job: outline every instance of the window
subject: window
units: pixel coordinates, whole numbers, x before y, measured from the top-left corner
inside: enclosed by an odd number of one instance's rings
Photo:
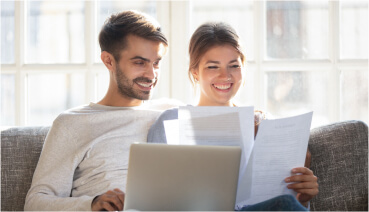
[[[67,109],[91,102],[96,102],[104,96],[108,85],[108,72],[100,60],[100,50],[97,39],[100,28],[108,16],[112,13],[128,9],[138,10],[150,14],[160,22],[170,44],[168,54],[163,61],[161,79],[154,93],[154,98],[168,97],[178,99],[186,103],[193,103],[196,98],[187,75],[188,59],[188,42],[194,30],[201,24],[207,21],[226,21],[239,32],[247,58],[246,81],[236,98],[240,105],[252,105],[277,117],[288,116],[314,110],[312,127],[343,120],[356,119],[368,122],[368,1],[246,1],[234,0],[150,1],[107,1],[103,0],[81,1],[58,1],[1,1],[1,125],[50,125],[57,115]]]
[[[225,21],[231,24],[239,33],[244,42],[247,59],[246,80],[245,85],[237,97],[240,102],[266,111],[275,117],[281,117],[299,114],[310,111],[314,111],[312,127],[337,121],[351,119],[357,119],[368,122],[368,31],[367,19],[368,9],[368,1],[231,1],[215,1],[210,5],[205,1],[192,0],[191,5],[191,31],[205,21]]]
[[[80,1],[30,1],[25,4],[26,12],[26,36],[25,51],[26,49],[25,60],[25,64],[80,64],[85,62],[85,42],[84,44],[85,34],[84,27],[85,23],[84,10],[85,10],[84,3]]]
[[[96,101],[104,96],[108,85],[108,72],[99,60],[99,48],[97,38],[101,26],[107,17],[112,13],[128,9],[134,9],[142,11],[156,17],[156,1],[48,1],[1,1],[1,44],[2,48],[1,61],[1,125],[51,125],[53,120],[63,111],[92,101]]]

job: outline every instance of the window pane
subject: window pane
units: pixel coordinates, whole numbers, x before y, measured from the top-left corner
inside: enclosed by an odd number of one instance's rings
[[[368,59],[368,1],[341,1],[341,18],[340,22],[341,46],[341,58],[355,58]]]
[[[313,116],[312,127],[313,127],[329,123],[327,105],[328,107],[327,82],[327,74],[324,72],[282,72],[270,72],[266,74],[267,102],[267,112],[276,117],[283,117],[301,114],[307,112],[312,111],[314,112]]]
[[[27,89],[28,93],[28,118],[27,125],[51,125],[54,119],[62,112],[68,109],[84,104],[85,88],[84,74],[29,74],[28,77]]]
[[[324,59],[328,58],[328,31],[329,27],[328,22],[328,1],[267,1],[266,5],[267,19],[267,24],[266,37],[267,35],[266,54],[267,58],[272,59]]]
[[[15,24],[14,23],[14,1],[1,1],[1,64],[10,64],[15,62],[14,59],[14,28]]]
[[[97,96],[97,99],[94,99],[97,101],[102,100],[105,95],[107,92],[109,85],[109,77],[108,70],[104,73],[100,73],[96,75],[97,79],[96,87],[97,91],[95,92],[98,94],[94,96]]]
[[[11,74],[1,74],[1,126],[14,126],[15,124],[15,75]]]
[[[96,38],[95,36],[96,43],[95,50],[96,48],[95,61],[97,63],[101,63],[100,54],[101,50],[98,41],[98,35],[100,31],[102,26],[107,18],[109,18],[111,14],[117,13],[126,10],[135,10],[146,13],[147,14],[155,18],[157,17],[156,12],[156,1],[147,1],[143,0],[137,1],[138,0],[112,1],[98,0],[98,12],[96,32]]]
[[[250,68],[246,68],[246,73],[244,77],[244,83],[240,88],[235,98],[235,101],[236,105],[255,105],[254,101],[255,97],[254,96],[256,92],[254,88],[258,84],[254,82],[254,80],[255,70],[251,70]],[[259,108],[254,108],[257,109],[261,109]]]
[[[26,63],[40,63],[44,64],[57,63],[84,63],[85,59],[85,45],[84,30],[85,26],[84,13],[84,1],[48,1],[29,1],[27,11],[27,21],[28,25],[27,30],[26,59]]]
[[[211,1],[205,0],[194,0],[190,2],[192,6],[191,11],[191,16],[190,37],[197,28],[202,24],[206,22],[212,21],[221,21],[225,22],[229,24],[234,28],[235,28],[239,35],[243,44],[247,60],[249,61],[254,59],[254,55],[253,51],[254,45],[254,35],[253,37],[254,29],[253,6],[253,2],[249,1],[230,0],[226,1],[222,0]]]
[[[361,120],[368,123],[368,79],[368,71],[364,70],[358,71],[355,70],[351,71],[342,71],[341,78],[341,120]]]

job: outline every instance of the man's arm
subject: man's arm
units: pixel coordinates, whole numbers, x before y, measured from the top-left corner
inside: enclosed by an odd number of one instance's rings
[[[75,131],[65,126],[71,126],[69,122],[59,116],[54,122],[46,138],[40,158],[34,174],[32,184],[26,198],[25,206],[25,210],[91,210],[91,204],[93,197],[88,196],[76,197],[71,197],[71,194],[75,170],[81,160],[81,156],[77,154],[78,145],[76,143]]]
[[[94,198],[91,205],[92,211],[104,211],[102,210],[109,211],[122,211],[124,207],[124,202],[125,194],[120,189],[116,188],[117,189],[107,191],[107,192]]]

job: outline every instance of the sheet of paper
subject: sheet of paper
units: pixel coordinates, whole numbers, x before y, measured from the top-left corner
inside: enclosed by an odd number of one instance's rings
[[[197,145],[206,145],[229,146],[242,146],[242,134],[240,126],[239,115],[238,113],[223,113],[225,114],[206,116],[208,117],[202,117],[187,119],[179,119],[179,132],[180,144]]]
[[[247,183],[244,175],[254,144],[254,107],[198,107],[188,106],[186,107],[180,107],[178,117],[179,117],[180,139],[180,143],[187,144],[218,145],[240,145],[242,149],[241,161],[239,175],[239,184],[243,185]],[[241,201],[245,199],[244,197],[249,195],[250,191],[250,187],[238,186],[237,195],[237,200]]]
[[[245,162],[247,162],[250,156],[253,147],[254,139],[254,107],[231,107],[209,106],[199,106],[195,107],[191,106],[180,106],[178,111],[179,127],[181,129],[179,133],[180,139],[180,143],[186,143],[193,139],[193,134],[191,131],[195,130],[197,134],[201,133],[203,136],[207,134],[211,137],[214,133],[221,134],[219,130],[234,133],[233,137],[241,136],[242,140],[243,156]],[[226,141],[223,137],[218,137],[217,141],[212,141],[221,143]],[[238,114],[238,120],[237,122],[236,113]],[[187,121],[189,120],[194,120],[195,122]],[[224,114],[230,114],[223,117]],[[196,129],[194,128],[194,124],[196,124]],[[214,119],[221,118],[218,120]],[[238,127],[234,125],[239,125]]]
[[[180,144],[179,143],[179,126],[178,119],[174,119],[176,120],[166,120],[163,122],[164,126],[165,133],[167,142],[167,144],[176,145]]]
[[[249,162],[245,176],[246,180],[243,186],[246,186],[250,188],[251,193],[245,196],[246,200],[237,203],[238,206],[254,204],[283,194],[289,194],[296,195],[293,190],[287,189],[287,185],[284,181],[285,178],[291,175],[292,168],[305,166],[304,165],[310,132],[310,128],[312,116],[312,112],[297,116],[273,120],[266,120],[262,121],[259,127],[257,136],[255,140],[253,152]]]

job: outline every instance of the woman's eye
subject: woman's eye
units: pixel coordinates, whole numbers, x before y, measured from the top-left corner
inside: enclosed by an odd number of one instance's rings
[[[240,68],[242,66],[238,65],[232,65],[231,68]]]
[[[217,69],[219,67],[215,66],[208,66],[208,69]]]

